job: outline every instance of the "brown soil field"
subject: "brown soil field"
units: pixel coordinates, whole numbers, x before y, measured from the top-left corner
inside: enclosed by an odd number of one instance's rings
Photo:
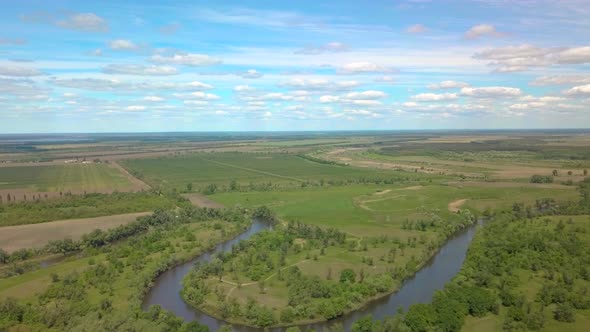
[[[192,194],[185,194],[182,196],[188,199],[189,199],[194,206],[212,208],[221,208],[225,207],[221,204],[212,200],[201,194],[198,194],[194,193]]]
[[[79,239],[84,235],[96,229],[101,229],[103,230],[116,227],[134,221],[141,216],[149,215],[151,212],[134,213],[90,218],[63,220],[43,223],[13,226],[8,226],[0,228],[0,247],[9,252],[24,248],[39,248],[45,246],[49,241],[70,238],[75,240]]]

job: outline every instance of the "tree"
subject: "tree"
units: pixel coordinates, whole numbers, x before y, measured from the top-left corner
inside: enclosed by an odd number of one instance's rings
[[[260,294],[264,294],[265,292],[265,282],[266,281],[262,280],[258,282],[259,290],[260,290]]]
[[[193,188],[193,184],[192,183],[188,183],[186,186],[187,192],[192,192]]]
[[[554,318],[559,321],[564,322],[574,322],[575,320],[575,313],[574,309],[571,304],[567,303],[562,303],[557,306],[554,312]]]
[[[427,331],[431,330],[432,325],[435,321],[436,315],[432,306],[427,304],[416,304],[411,306],[405,316],[404,321],[407,326],[413,331]]]
[[[588,172],[588,170],[586,169],[583,170],[583,175],[586,176],[587,176]]]
[[[556,176],[554,177],[558,176],[558,172],[555,168],[552,172],[553,176]]]
[[[342,270],[340,274],[340,282],[343,283],[354,283],[356,279],[356,273],[351,269],[347,268],[347,269]]]
[[[352,325],[351,330],[353,332],[372,332],[374,323],[371,315],[368,315],[358,320]]]
[[[0,263],[2,264],[6,264],[8,262],[10,255],[4,250],[0,248]]]

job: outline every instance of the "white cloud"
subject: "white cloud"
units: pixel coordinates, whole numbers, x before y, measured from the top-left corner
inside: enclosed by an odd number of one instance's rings
[[[234,91],[239,92],[248,92],[256,90],[254,88],[247,85],[239,85],[234,87]]]
[[[375,82],[384,83],[393,83],[395,82],[395,78],[393,76],[385,75],[386,76],[382,76],[375,79]]]
[[[155,63],[164,64],[170,64],[190,66],[207,66],[214,65],[222,63],[221,59],[217,59],[205,54],[185,53],[177,53],[169,56],[157,54],[151,57],[151,61]]]
[[[497,31],[495,27],[493,25],[485,24],[479,24],[481,25],[476,25],[470,28],[465,34],[465,38],[470,39],[475,39],[479,38],[483,36],[502,36],[503,34]]]
[[[406,32],[414,34],[417,34],[426,32],[428,30],[424,25],[420,24],[414,24],[416,25],[409,26],[406,30]]]
[[[336,102],[340,100],[340,97],[338,96],[326,95],[319,97],[319,101],[322,103],[332,103]]]
[[[250,69],[244,72],[238,73],[239,76],[246,79],[254,79],[259,78],[263,76],[263,74],[254,69]]]
[[[351,74],[368,73],[391,72],[393,69],[380,66],[374,63],[365,61],[359,62],[354,62],[346,64],[339,68],[338,72],[342,74]]]
[[[575,96],[590,96],[590,83],[586,85],[576,86],[572,88],[567,90],[564,92],[566,95]]]
[[[109,31],[109,27],[107,21],[103,18],[93,13],[78,13],[70,15],[68,18],[56,22],[56,25],[63,28],[81,31],[92,32],[105,32]]]
[[[581,64],[590,63],[590,47],[586,46],[582,47],[568,48],[543,48],[528,44],[487,49],[476,53],[473,57],[476,59],[489,60],[488,65],[495,67],[497,72],[508,72],[523,71],[535,67],[541,67],[564,64]]]
[[[146,66],[142,65],[122,64],[110,64],[103,68],[103,72],[107,74],[133,75],[148,76],[162,76],[175,75],[179,73],[176,68],[168,66]]]
[[[73,98],[77,97],[77,94],[69,92],[65,92],[64,94],[63,92],[63,96],[66,98]]]
[[[133,42],[129,40],[117,39],[119,40],[114,40],[109,42],[108,45],[111,49],[119,51],[135,51],[139,49],[140,47],[136,44]]]
[[[125,110],[130,111],[142,111],[146,110],[146,107],[142,105],[130,105],[125,108]]]
[[[45,74],[34,68],[18,66],[8,65],[0,65],[0,76],[26,77],[40,76]]]
[[[64,87],[97,91],[116,91],[120,93],[125,92],[145,91],[148,90],[152,91],[171,90],[189,91],[202,90],[208,90],[213,88],[214,86],[196,81],[190,82],[139,82],[121,81],[117,79],[82,78],[72,78],[70,79],[51,79],[49,82],[56,85]]]
[[[386,93],[382,91],[372,90],[367,90],[369,91],[357,92],[352,92],[345,95],[345,98],[350,99],[366,100],[371,99],[377,99],[384,98],[388,95]]]
[[[151,102],[160,102],[164,101],[164,98],[157,96],[147,96],[143,98],[143,100]]]
[[[325,53],[343,52],[348,50],[348,46],[340,42],[330,42],[323,45],[317,46],[309,45],[300,50],[296,51],[295,54],[314,55]]]
[[[579,64],[590,63],[590,46],[586,46],[582,47],[579,47],[566,49],[553,55],[553,57],[557,63],[562,64]]]
[[[470,86],[468,85],[470,84],[464,82],[454,81],[450,80],[446,80],[439,83],[428,85],[428,88],[433,90],[446,89],[461,88]]]
[[[558,85],[563,85],[586,84],[590,84],[590,75],[585,75],[571,74],[569,75],[562,75],[542,76],[537,78],[529,84],[535,86]]]
[[[472,87],[465,87],[461,89],[461,95],[469,97],[480,98],[510,97],[515,97],[519,96],[523,93],[519,88],[505,87],[480,87],[476,88]]]
[[[456,93],[444,93],[440,94],[430,93],[420,93],[422,94],[415,95],[411,97],[411,100],[421,102],[422,102],[445,101],[457,99],[458,97]]]
[[[211,93],[207,93],[199,91],[188,94],[173,94],[177,97],[183,99],[207,100],[217,100],[221,98],[217,95]]]

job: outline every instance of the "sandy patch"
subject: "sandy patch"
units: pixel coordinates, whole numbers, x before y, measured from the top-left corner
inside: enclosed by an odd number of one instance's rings
[[[448,209],[450,212],[457,213],[460,211],[460,207],[469,199],[460,199],[449,203],[448,205]]]

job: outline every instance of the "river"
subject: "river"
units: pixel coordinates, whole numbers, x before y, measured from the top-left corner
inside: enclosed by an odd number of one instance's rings
[[[440,289],[458,273],[466,256],[467,250],[478,226],[474,225],[450,238],[425,266],[411,278],[407,280],[397,292],[372,302],[363,308],[352,312],[339,318],[324,322],[302,326],[302,329],[315,329],[320,330],[337,322],[342,324],[347,332],[356,320],[370,314],[376,319],[381,319],[395,314],[400,306],[406,310],[410,305],[418,303],[427,303],[431,301],[436,290]],[[168,310],[187,321],[197,321],[209,327],[210,331],[215,331],[226,323],[197,310],[186,304],[180,295],[183,278],[197,262],[207,262],[218,252],[230,251],[234,244],[270,227],[267,223],[254,221],[248,230],[235,238],[217,246],[212,250],[186,263],[176,266],[159,276],[145,298],[142,306],[145,311],[152,305],[159,305],[164,309]],[[234,332],[244,332],[259,331],[262,329],[240,326],[234,326]]]

